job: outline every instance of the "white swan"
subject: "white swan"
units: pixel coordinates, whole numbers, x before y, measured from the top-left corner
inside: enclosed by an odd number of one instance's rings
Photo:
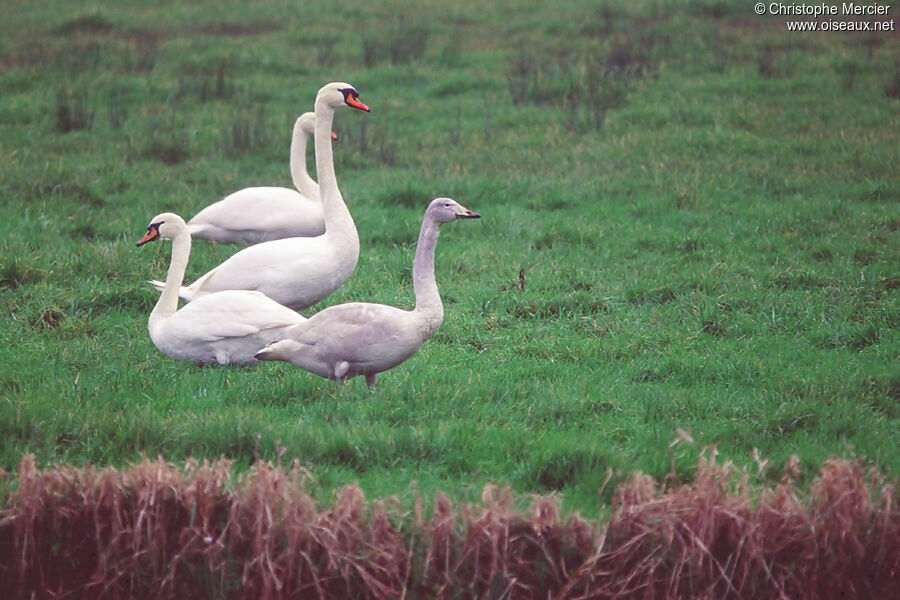
[[[324,214],[319,199],[318,185],[309,175],[306,168],[306,154],[307,138],[314,133],[314,113],[308,112],[298,117],[294,125],[290,151],[290,171],[296,190],[280,187],[251,187],[239,190],[208,206],[187,222],[192,238],[206,239],[224,243],[242,243],[247,244],[298,236],[318,236],[325,232]]]
[[[254,354],[268,343],[284,334],[287,328],[303,322],[305,318],[258,292],[231,290],[207,295],[178,310],[178,294],[190,253],[191,239],[187,225],[180,216],[171,213],[162,213],[152,220],[145,235],[137,242],[138,246],[162,238],[173,239],[172,256],[162,294],[149,317],[148,328],[151,339],[159,350],[168,356],[201,364],[255,364]]]
[[[180,289],[179,296],[189,302],[208,294],[224,290],[259,290],[280,304],[295,310],[306,308],[325,298],[349,278],[356,266],[359,252],[359,241],[355,224],[338,188],[334,170],[331,137],[334,108],[340,106],[349,106],[366,111],[370,109],[358,99],[358,92],[347,83],[330,83],[319,90],[315,104],[315,149],[321,201],[325,216],[326,232],[318,237],[296,237],[265,242],[243,249],[187,286]],[[152,282],[159,289],[163,288],[161,282]]]
[[[303,322],[288,329],[281,339],[270,344],[256,354],[256,359],[286,361],[320,376],[341,382],[356,375],[364,375],[368,385],[373,387],[378,373],[391,369],[411,357],[439,327],[443,318],[443,308],[434,274],[435,248],[441,224],[461,218],[477,218],[481,216],[447,198],[437,198],[430,203],[422,223],[413,265],[413,282],[416,303],[414,309],[407,311],[387,305],[355,302],[337,305],[324,309]]]

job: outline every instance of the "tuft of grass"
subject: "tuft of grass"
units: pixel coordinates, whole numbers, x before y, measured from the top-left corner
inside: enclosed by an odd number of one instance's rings
[[[66,313],[56,308],[46,308],[41,311],[39,316],[32,324],[33,327],[44,329],[54,329],[60,326],[67,317]]]
[[[178,165],[188,159],[191,154],[191,131],[181,118],[174,114],[162,114],[158,113],[146,121],[146,129],[142,137],[142,153],[145,157],[157,160],[168,166]]]
[[[578,52],[541,52],[522,47],[510,60],[506,78],[513,104],[556,105],[565,115],[568,128],[574,130],[587,126],[601,128],[608,112],[624,106],[628,94],[637,83],[652,72],[651,54],[657,38],[651,33],[626,33],[610,36],[604,47]]]
[[[41,280],[42,276],[41,271],[35,267],[26,259],[16,256],[7,256],[0,267],[0,287],[16,289],[21,286],[32,284]]]
[[[395,166],[397,162],[397,143],[387,128],[380,126],[370,126],[365,119],[358,126],[341,135],[340,140],[341,147],[344,151],[335,159],[336,168],[355,167],[355,168],[376,166],[391,167]]]
[[[428,189],[424,184],[418,181],[408,179],[403,184],[382,190],[375,199],[378,203],[387,207],[396,207],[398,206],[411,209],[419,209],[422,205],[422,199],[427,198],[433,194],[432,190]],[[408,242],[413,240],[405,240]]]
[[[336,59],[334,49],[338,41],[336,37],[330,36],[318,39],[314,49],[315,58],[317,64],[327,67],[334,66]]]
[[[221,60],[212,65],[207,65],[197,68],[192,68],[179,78],[178,85],[174,98],[179,101],[188,98],[194,98],[203,103],[231,99],[235,92],[235,87],[227,73],[233,68],[232,62]]]
[[[900,98],[900,58],[895,58],[893,62],[893,69],[889,69],[883,84],[883,88],[886,96],[893,99]]]
[[[428,28],[421,26],[405,27],[394,32],[391,37],[390,44],[390,57],[391,63],[396,65],[409,63],[416,60],[420,60],[426,51],[429,34]]]
[[[56,130],[62,133],[91,129],[94,121],[95,111],[88,108],[85,93],[66,91],[57,93],[55,114],[56,120]]]
[[[100,12],[93,12],[91,13],[78,16],[66,21],[55,29],[56,33],[67,35],[86,33],[89,34],[99,34],[109,32],[113,27],[107,18]]]
[[[230,128],[223,135],[222,147],[224,156],[233,157],[258,151],[270,145],[269,127],[263,110],[259,108],[255,110],[246,109],[240,111],[234,115]]]
[[[427,49],[430,32],[428,27],[423,25],[412,25],[402,22],[385,29],[367,31],[361,40],[362,61],[365,67],[370,69],[375,67],[380,63],[387,61],[392,65],[404,65],[421,61]],[[452,49],[445,49],[444,59],[451,59]]]
[[[138,32],[131,37],[133,37],[134,49],[132,67],[133,71],[137,73],[147,73],[152,72],[159,58],[160,35],[152,32]]]
[[[129,96],[128,92],[125,88],[117,87],[108,92],[107,111],[108,122],[111,129],[121,129],[125,124],[127,120],[129,111],[129,104],[128,106]]]

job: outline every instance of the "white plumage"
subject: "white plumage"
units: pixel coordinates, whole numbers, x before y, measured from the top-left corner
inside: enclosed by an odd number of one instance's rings
[[[282,305],[297,310],[308,307],[323,299],[345,282],[354,271],[359,256],[359,240],[354,222],[338,188],[334,170],[331,137],[334,109],[339,106],[349,106],[366,111],[370,109],[358,99],[358,93],[350,84],[335,82],[322,87],[317,95],[315,105],[315,149],[321,201],[325,216],[326,232],[318,237],[296,237],[265,242],[243,249],[187,286],[181,288],[179,296],[190,303],[207,294],[236,289],[260,291]],[[162,282],[152,282],[158,289],[162,289]]]
[[[162,213],[152,220],[138,246],[162,238],[173,240],[172,257],[161,295],[149,317],[148,328],[152,340],[160,351],[171,357],[200,364],[252,364],[257,362],[253,355],[265,345],[284,334],[288,327],[305,321],[304,317],[258,292],[233,290],[209,294],[178,310],[178,293],[190,254],[191,240],[187,225],[179,216],[172,213]]]
[[[242,243],[247,244],[298,236],[318,236],[325,232],[324,214],[319,197],[318,185],[309,175],[306,168],[306,149],[308,137],[314,133],[315,113],[307,112],[298,117],[294,125],[291,144],[290,157],[291,175],[296,189],[269,186],[243,188],[206,207],[187,222],[192,238],[206,239],[224,243]]]
[[[305,321],[286,330],[283,336],[258,352],[256,359],[286,361],[320,376],[342,382],[348,378],[359,375],[365,376],[367,384],[374,385],[377,374],[397,366],[412,356],[439,327],[443,319],[443,308],[434,274],[434,254],[441,224],[461,218],[476,218],[480,216],[447,197],[431,201],[423,220],[413,265],[413,279],[416,302],[414,309],[408,311],[381,304],[353,302],[326,308]]]

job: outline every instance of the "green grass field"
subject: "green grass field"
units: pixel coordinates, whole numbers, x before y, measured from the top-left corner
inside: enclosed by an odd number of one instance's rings
[[[900,143],[900,50],[896,34],[787,33],[783,18],[757,17],[747,2],[635,2],[348,2],[337,0],[300,11],[296,2],[145,3],[132,9],[110,1],[5,3],[0,32],[0,467],[13,472],[24,453],[35,453],[39,463],[118,465],[160,455],[171,461],[226,456],[245,466],[260,458],[286,465],[296,459],[312,472],[311,492],[326,499],[337,485],[357,480],[370,497],[445,491],[458,500],[476,498],[486,482],[509,483],[516,494],[560,493],[565,510],[601,515],[613,485],[639,469],[658,477],[690,474],[702,449],[716,444],[721,455],[754,469],[753,448],[773,464],[763,476],[776,480],[787,457],[796,453],[809,477],[828,456],[860,457],[895,479],[900,473],[900,300]],[[160,355],[147,335],[146,320],[158,296],[144,281],[164,276],[170,246],[134,247],[152,216],[169,209],[187,218],[228,193],[250,185],[289,185],[288,152],[291,125],[323,84],[336,80],[353,83],[373,112],[339,111],[335,117],[337,179],[361,234],[360,260],[352,280],[316,308],[353,300],[412,306],[411,263],[420,220],[431,197],[446,195],[483,214],[482,220],[445,226],[437,252],[437,275],[446,315],[440,331],[408,362],[382,375],[374,392],[358,379],[343,387],[280,363],[251,368],[198,368]],[[230,256],[235,247],[197,242],[188,269],[188,281]]]

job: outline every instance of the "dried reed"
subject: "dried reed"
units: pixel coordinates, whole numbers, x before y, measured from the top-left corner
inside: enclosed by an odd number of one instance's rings
[[[891,485],[876,470],[864,470],[858,462],[830,459],[806,490],[796,488],[797,461],[790,461],[779,484],[768,489],[750,486],[747,474],[730,463],[717,463],[714,451],[702,458],[691,483],[663,485],[638,472],[616,491],[612,515],[601,525],[574,515],[562,520],[554,498],[536,497],[528,513],[516,509],[510,489],[486,485],[481,504],[457,506],[445,495],[438,493],[429,519],[418,498],[411,514],[378,501],[368,503],[358,486],[345,486],[331,507],[321,508],[302,490],[305,471],[295,464],[289,471],[262,462],[238,476],[228,460],[176,467],[162,460],[148,460],[124,469],[60,466],[40,470],[30,454],[20,461],[17,488],[10,492],[0,516],[0,578],[8,582],[6,590],[20,598],[80,597],[231,598],[867,598],[888,597],[900,576],[900,523]]]

